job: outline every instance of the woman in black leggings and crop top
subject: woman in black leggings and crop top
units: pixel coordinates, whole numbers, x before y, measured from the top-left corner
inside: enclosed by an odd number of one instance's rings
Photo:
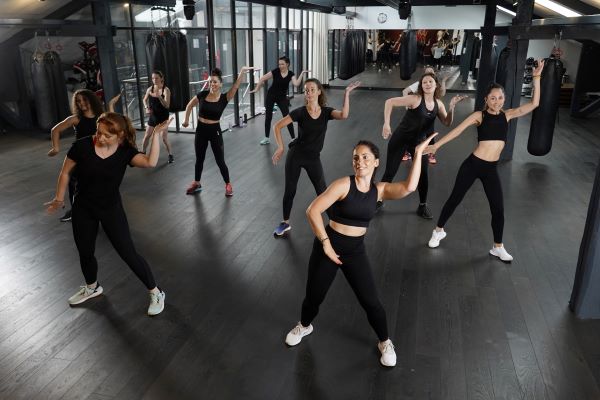
[[[364,244],[364,239],[369,223],[375,213],[378,200],[401,199],[416,190],[421,169],[422,153],[434,134],[415,147],[416,158],[406,181],[396,183],[374,182],[375,173],[379,163],[379,150],[372,142],[360,141],[355,147],[353,153],[353,163],[354,175],[336,180],[320,195],[311,203],[306,212],[315,237],[310,258],[305,298],[302,304],[300,321],[286,336],[286,343],[290,346],[295,346],[307,335],[313,331],[312,321],[316,316],[323,301],[338,271],[342,271],[366,313],[369,322],[379,339],[378,348],[381,353],[380,361],[382,365],[391,367],[396,365],[396,356],[393,345],[389,337],[385,311],[379,299]],[[321,214],[329,209],[330,221],[326,228]]]
[[[291,70],[289,70],[290,60],[287,56],[279,57],[278,63],[278,67],[262,76],[254,89],[248,93],[256,93],[269,79],[273,79],[273,84],[269,87],[265,101],[265,136],[260,142],[261,145],[266,145],[270,143],[269,139],[274,105],[277,104],[282,113],[283,117],[289,115],[289,107],[290,103],[287,96],[288,89],[290,81],[296,88],[302,83],[302,75],[310,71],[305,70],[296,78]],[[289,124],[288,128],[291,138],[295,138],[294,129],[293,124]]]
[[[119,255],[146,287],[150,296],[150,304],[147,311],[148,315],[156,315],[163,311],[165,294],[158,288],[151,270],[145,259],[138,254],[132,240],[119,189],[128,165],[133,167],[148,168],[155,167],[159,156],[159,138],[167,128],[169,120],[157,126],[153,133],[151,149],[148,155],[140,153],[137,149],[135,141],[136,132],[128,118],[120,114],[110,112],[99,115],[96,134],[77,140],[70,149],[64,161],[53,200],[45,204],[49,214],[64,206],[64,197],[70,174],[76,166],[78,174],[78,190],[73,205],[72,220],[73,234],[79,255],[81,267],[86,284],[68,299],[69,305],[77,305],[103,293],[103,288],[97,283],[98,265],[95,256],[95,244],[100,223],[106,235]]]
[[[96,124],[97,118],[104,112],[102,104],[94,92],[87,89],[79,89],[74,93],[71,105],[72,115],[67,118],[53,127],[51,131],[52,148],[47,154],[51,157],[55,156],[60,150],[60,136],[63,131],[69,128],[73,128],[75,133],[76,140],[96,134]],[[72,206],[77,187],[77,178],[76,171],[72,171],[68,185],[69,195],[69,201]],[[66,222],[71,220],[71,210],[69,209],[60,220]]]
[[[419,85],[416,94],[388,99],[385,103],[384,116],[384,123],[382,133],[384,139],[388,139],[391,133],[390,118],[393,107],[409,107],[400,124],[396,129],[388,144],[386,167],[382,178],[382,182],[391,182],[396,174],[406,150],[414,156],[414,147],[434,132],[434,125],[436,118],[440,119],[444,125],[449,126],[452,122],[455,105],[465,97],[457,96],[452,98],[449,108],[449,113],[447,113],[443,103],[439,98],[440,86],[434,73],[425,73],[419,81]],[[419,206],[416,214],[427,220],[433,218],[427,204],[428,182],[428,159],[421,161],[421,173],[418,187],[419,193]]]
[[[274,128],[275,136],[278,144],[278,148],[273,155],[273,163],[277,164],[284,152],[284,146],[280,129],[297,121],[299,130],[298,138],[289,144],[290,149],[286,158],[285,167],[285,185],[283,201],[283,221],[275,228],[274,235],[281,236],[291,229],[289,220],[298,182],[302,168],[305,168],[318,196],[326,189],[326,185],[320,157],[320,153],[323,147],[328,121],[332,119],[345,119],[349,117],[350,103],[349,99],[351,91],[359,86],[361,82],[352,82],[345,90],[343,111],[336,110],[330,107],[326,107],[326,99],[321,83],[316,79],[310,78],[304,84],[306,105],[294,110],[287,116],[277,122]]]
[[[194,180],[186,190],[186,194],[191,195],[200,192],[202,188],[200,182],[206,152],[209,142],[222,176],[225,182],[225,196],[229,197],[233,195],[233,191],[224,155],[224,146],[220,124],[220,119],[229,101],[233,98],[245,76],[246,72],[253,69],[253,67],[242,67],[238,76],[230,90],[226,93],[221,93],[222,83],[222,74],[219,69],[215,69],[211,72],[210,81],[210,89],[199,93],[189,101],[186,107],[185,116],[182,126],[188,127],[190,114],[193,107],[199,104],[198,117],[195,138],[195,152],[196,156]]]
[[[169,119],[169,109],[171,97],[170,89],[165,84],[164,76],[162,72],[156,70],[151,73],[152,86],[148,88],[143,100],[146,112],[149,116],[145,133],[142,145],[142,151],[145,153],[154,128],[165,121]],[[168,139],[168,130],[161,136],[168,153],[168,163],[174,163],[174,157],[171,150],[171,146]]]
[[[478,137],[478,144],[474,151],[462,164],[458,172],[453,190],[449,198],[443,206],[437,225],[428,244],[431,249],[439,246],[441,240],[447,236],[443,228],[450,217],[476,179],[481,179],[489,204],[492,215],[491,223],[495,242],[489,253],[506,262],[512,261],[513,257],[505,250],[502,240],[504,221],[504,209],[501,183],[497,171],[497,163],[506,142],[509,120],[528,114],[539,105],[540,93],[540,77],[544,64],[544,60],[539,60],[538,64],[533,73],[533,96],[531,102],[512,109],[502,110],[505,101],[503,87],[497,84],[490,84],[486,95],[484,110],[474,112],[455,128],[437,142],[426,149],[426,153],[435,153],[441,146],[457,137],[467,128],[472,125],[477,125]]]

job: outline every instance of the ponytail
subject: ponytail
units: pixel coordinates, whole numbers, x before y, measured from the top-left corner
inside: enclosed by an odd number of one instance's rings
[[[137,150],[136,139],[136,131],[132,124],[131,120],[127,116],[113,112],[105,112],[97,119],[97,124],[104,123],[110,133],[118,135],[125,142],[131,147]]]

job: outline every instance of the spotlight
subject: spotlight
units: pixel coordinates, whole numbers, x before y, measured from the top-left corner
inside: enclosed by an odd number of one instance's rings
[[[398,10],[400,19],[403,20],[407,20],[411,13],[411,7],[410,0],[400,0]]]
[[[183,7],[185,18],[188,20],[193,20],[193,19],[195,15],[195,0],[183,0]]]

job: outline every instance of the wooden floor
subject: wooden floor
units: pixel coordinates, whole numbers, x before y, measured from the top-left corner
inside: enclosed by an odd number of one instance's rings
[[[270,158],[275,146],[259,146],[264,117],[253,119],[248,126],[225,134],[225,147],[235,193],[232,199],[224,198],[224,185],[210,153],[202,181],[204,191],[196,197],[183,194],[193,175],[193,135],[171,135],[176,161],[169,166],[164,152],[155,170],[129,169],[121,188],[137,250],[146,257],[167,297],[165,311],[154,319],[145,315],[148,300],[144,287],[120,260],[102,233],[98,237],[99,280],[106,294],[72,309],[65,302],[83,282],[70,224],[45,215],[42,203],[51,199],[62,159],[45,157],[50,143],[39,134],[10,134],[0,137],[0,399],[431,399],[600,399],[600,321],[577,321],[567,308],[600,146],[597,120],[574,120],[562,109],[551,154],[538,159],[525,153],[529,118],[520,120],[514,160],[499,167],[504,189],[506,209],[505,245],[516,261],[507,265],[487,255],[492,242],[489,208],[480,183],[475,184],[446,227],[449,235],[435,251],[426,247],[434,223],[416,217],[417,195],[387,204],[370,225],[366,243],[398,357],[398,367],[389,370],[379,365],[376,338],[342,274],[338,276],[314,323],[315,332],[295,348],[287,348],[282,340],[299,318],[312,235],[304,213],[315,192],[303,173],[291,218],[293,229],[287,239],[273,239],[272,232],[281,217],[284,165],[272,166]],[[349,121],[331,121],[322,157],[327,181],[351,173],[351,149],[358,138],[369,138],[386,149],[380,135],[385,92],[354,92]],[[435,217],[449,194],[459,165],[476,143],[474,128],[441,150],[438,164],[430,169],[430,205]],[[462,120],[472,108],[472,100],[458,106],[457,118]],[[341,90],[330,90],[330,104],[341,107]],[[65,138],[60,156],[64,156],[71,138]],[[408,171],[402,166],[399,179]]]

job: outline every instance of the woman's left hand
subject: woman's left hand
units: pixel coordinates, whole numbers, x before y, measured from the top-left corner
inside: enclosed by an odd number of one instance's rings
[[[542,71],[544,67],[545,60],[542,58],[537,60],[537,67],[535,67],[532,74],[533,76],[537,76],[541,75]]]
[[[347,86],[345,90],[346,93],[350,93],[353,90],[361,85],[361,82],[359,81],[354,81]]]
[[[456,95],[451,99],[450,104],[450,109],[453,109],[457,103],[469,97],[468,95]]]
[[[436,132],[434,133],[428,137],[422,142],[415,147],[415,154],[424,154],[428,154],[427,151],[432,149],[431,148],[435,146],[429,146],[430,141],[436,136],[439,134]],[[432,152],[435,153],[435,150]]]
[[[61,201],[55,198],[54,199],[50,201],[43,204],[43,205],[47,207],[46,210],[48,214],[52,214],[58,210],[60,208],[64,208],[65,206],[64,201]]]

